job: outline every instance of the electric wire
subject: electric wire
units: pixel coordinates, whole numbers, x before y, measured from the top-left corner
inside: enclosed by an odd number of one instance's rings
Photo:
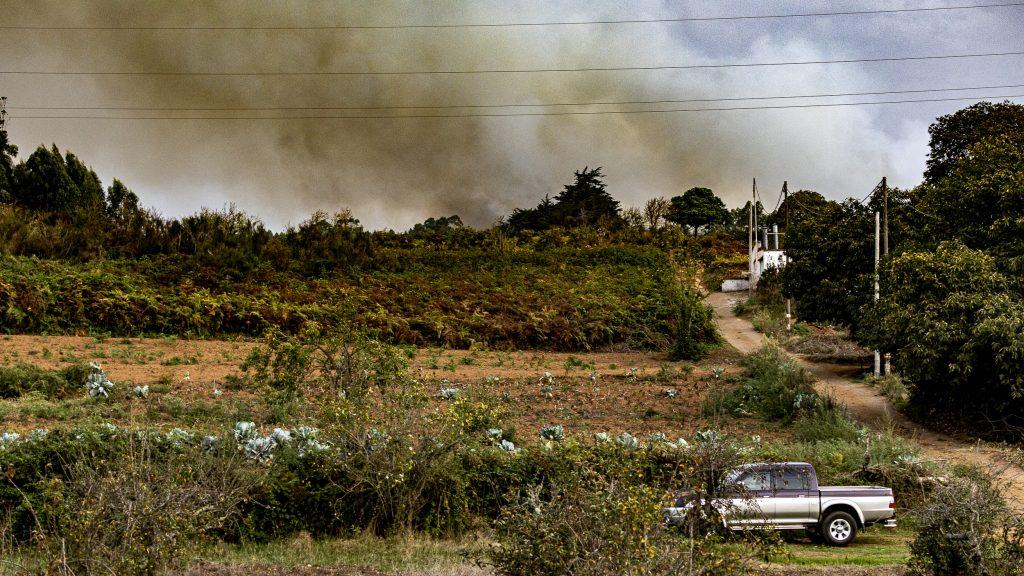
[[[646,71],[718,69],[818,65],[944,60],[1015,56],[1024,55],[1024,51],[912,56],[769,62],[641,66],[556,68],[449,70],[344,71],[129,71],[59,71],[37,70],[0,70],[0,75],[39,76],[145,76],[168,77],[257,77],[280,76],[285,77],[308,76],[391,76],[514,74]]]
[[[882,181],[880,180],[867,196],[857,202],[861,204],[867,206],[867,203],[881,187]]]
[[[773,215],[778,209],[781,204],[783,193],[781,189],[780,190],[779,195],[775,206],[772,211]]]
[[[796,13],[790,14],[747,15],[638,19],[618,19],[540,22],[478,23],[422,24],[378,24],[307,25],[285,26],[150,26],[128,25],[95,26],[57,25],[37,25],[15,24],[0,25],[0,30],[55,31],[266,31],[339,30],[379,30],[434,29],[555,27],[605,25],[642,24],[672,24],[694,22],[733,21],[870,15],[954,11],[997,8],[1008,8],[1024,6],[1024,2],[1010,2],[966,5],[909,8]]]
[[[983,95],[968,97],[896,100],[860,102],[804,104],[760,106],[745,106],[640,110],[569,111],[547,112],[477,113],[455,114],[411,114],[389,115],[385,114],[311,115],[191,116],[183,115],[143,116],[47,115],[10,115],[11,118],[42,120],[50,119],[67,120],[216,120],[220,121],[241,120],[325,120],[329,119],[342,120],[348,119],[353,120],[487,118],[630,115],[647,114],[694,113],[705,112],[776,110],[866,106],[999,99],[1024,98],[1024,94],[1006,94],[1002,95]]]
[[[642,105],[727,102],[762,100],[779,100],[908,94],[986,90],[997,89],[1024,88],[1024,84],[1007,84],[1003,85],[878,91],[817,94],[759,96],[678,99],[603,101],[579,102],[528,103],[470,104],[369,106],[295,106],[251,107],[176,107],[100,106],[12,106],[8,109],[19,110],[119,111],[153,112],[157,111],[196,112],[225,112],[229,111],[252,112],[287,111],[333,111],[356,110],[423,110],[556,107],[584,106]]]
[[[789,196],[791,198],[795,201],[797,205],[804,209],[807,212],[812,214],[816,216],[820,216],[823,212],[823,208],[812,208],[804,204],[799,198],[798,194],[795,193]]]

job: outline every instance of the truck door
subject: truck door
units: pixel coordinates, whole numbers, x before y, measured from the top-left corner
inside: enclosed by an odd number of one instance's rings
[[[736,477],[735,482],[739,491],[735,497],[728,501],[731,509],[722,511],[730,526],[754,524],[758,525],[768,523],[775,513],[775,505],[772,496],[772,474],[769,468],[754,468],[745,470]]]
[[[818,501],[810,491],[810,470],[804,467],[791,467],[785,466],[773,470],[773,500],[775,507],[775,520],[778,525],[811,524],[817,522],[818,508]]]

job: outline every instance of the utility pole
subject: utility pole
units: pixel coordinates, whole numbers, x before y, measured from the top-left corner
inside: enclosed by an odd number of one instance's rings
[[[880,245],[880,227],[879,212],[875,211],[875,263],[874,286],[874,300],[876,304],[879,299],[879,276],[878,272]],[[874,350],[874,376],[879,378],[881,369],[881,360],[879,350]]]
[[[750,204],[750,208],[748,216],[748,296],[753,296],[754,276],[754,222],[755,224],[754,216],[756,193],[756,179],[755,177],[753,187],[754,193]]]
[[[888,213],[888,197],[887,178],[883,176],[881,183],[883,194],[884,235],[884,255],[888,256],[889,252],[889,236]],[[885,353],[884,374],[888,375],[892,373],[889,361],[889,354]],[[878,281],[877,264],[876,265],[876,285]],[[878,300],[877,287],[875,300]]]
[[[785,237],[789,232],[789,205],[787,201],[788,199],[788,181],[784,181],[782,190],[783,196],[783,203],[786,209],[785,213],[786,217],[785,223],[785,227],[783,235]],[[786,312],[785,316],[786,320],[786,327],[787,333],[791,331],[791,298],[787,296],[786,305]],[[785,264],[788,264],[788,258],[785,254],[785,249],[784,244],[778,247],[783,250],[783,257]]]
[[[888,199],[887,180],[884,176],[881,181],[881,186],[883,194],[883,214],[884,236],[884,244],[883,255],[889,255],[889,237],[888,214]]]
[[[0,99],[0,130],[5,130],[6,118],[7,118],[6,105],[7,97],[3,95]]]

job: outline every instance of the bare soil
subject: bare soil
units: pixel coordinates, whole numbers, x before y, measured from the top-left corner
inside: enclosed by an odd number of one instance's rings
[[[756,420],[712,421],[702,415],[702,402],[710,390],[727,384],[728,377],[739,372],[738,355],[732,350],[722,349],[700,363],[670,362],[664,353],[646,352],[553,353],[540,351],[511,352],[420,349],[410,360],[410,371],[432,394],[448,387],[501,406],[517,443],[533,440],[542,425],[562,424],[567,434],[584,435],[605,432],[615,435],[627,432],[641,439],[657,431],[671,438],[691,437],[695,431],[725,424],[727,431],[739,435],[765,434]],[[96,362],[121,391],[120,399],[135,386],[151,386],[147,425],[179,426],[171,416],[162,417],[152,406],[171,400],[191,405],[228,406],[243,402],[257,418],[267,408],[260,400],[259,391],[230,385],[229,378],[243,375],[239,366],[259,342],[242,340],[230,341],[118,338],[99,339],[91,337],[14,335],[0,337],[0,366],[24,362],[55,370],[80,362]],[[68,422],[52,421],[14,409],[0,410],[0,429],[23,432],[40,427],[66,426]],[[139,408],[133,405],[121,419],[138,417]],[[113,423],[123,424],[115,412],[109,416]]]

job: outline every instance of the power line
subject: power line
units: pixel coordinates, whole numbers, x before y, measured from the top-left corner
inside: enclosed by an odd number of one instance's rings
[[[327,119],[381,119],[480,118],[569,116],[623,115],[755,110],[773,110],[884,105],[995,99],[1023,98],[1024,94],[1010,94],[963,97],[877,101],[869,102],[803,104],[768,106],[747,106],[700,108],[680,108],[649,110],[626,110],[543,112],[483,113],[449,114],[358,115],[290,115],[268,116],[100,116],[54,115],[41,116],[33,115],[17,115],[19,119],[102,120],[304,120]]]
[[[864,198],[858,201],[862,205],[866,205],[866,202],[878,191],[881,186],[881,181],[880,181]]]
[[[60,31],[252,31],[355,30],[449,29],[482,28],[545,27],[633,24],[668,24],[698,22],[731,21],[872,15],[951,11],[996,8],[1004,8],[1024,6],[1024,2],[893,9],[861,10],[783,14],[640,19],[617,19],[573,21],[490,23],[408,24],[275,26],[135,26],[131,25],[113,26],[2,25],[0,30]]]
[[[796,203],[798,205],[806,211],[815,215],[819,216],[822,214],[824,209],[820,207],[814,208],[809,207],[802,202],[799,198],[798,194],[794,193],[788,197],[792,198]]]
[[[715,69],[839,64],[856,63],[872,63],[980,58],[1024,55],[1024,51],[918,56],[774,62],[644,66],[602,67],[510,69],[374,71],[297,71],[250,72],[238,71],[219,72],[201,71],[51,71],[29,70],[0,70],[0,74],[46,76],[150,76],[183,77],[189,76],[208,77],[216,76],[223,77],[308,76],[383,76],[440,75],[509,74],[601,72]]]
[[[1024,84],[1009,84],[1003,85],[858,92],[815,94],[679,99],[605,101],[575,102],[475,104],[413,105],[379,106],[288,106],[266,107],[142,107],[120,106],[11,106],[11,110],[137,111],[141,112],[168,111],[209,112],[232,111],[259,112],[266,111],[331,111],[354,110],[422,110],[553,107],[672,104],[691,103],[707,103],[762,100],[777,100],[865,96],[967,91],[998,89],[1023,88]]]
[[[772,211],[773,215],[778,209],[782,201],[783,193],[781,189],[780,190],[776,204]]]

